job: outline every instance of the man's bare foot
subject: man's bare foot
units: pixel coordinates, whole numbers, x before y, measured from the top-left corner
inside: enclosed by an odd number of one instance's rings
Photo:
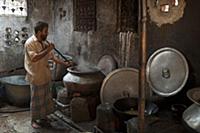
[[[36,129],[40,129],[41,127],[36,121],[32,121],[31,124],[32,127]]]

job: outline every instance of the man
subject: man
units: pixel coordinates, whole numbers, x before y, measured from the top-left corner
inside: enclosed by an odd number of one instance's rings
[[[48,24],[44,22],[37,22],[34,28],[35,32],[35,34],[33,35],[26,41],[25,46],[25,55],[24,66],[27,73],[26,76],[26,80],[29,81],[31,90],[31,101],[30,105],[31,111],[31,124],[33,128],[40,128],[41,126],[41,122],[42,120],[46,121],[47,119],[47,115],[48,115],[54,111],[54,107],[50,90],[51,76],[51,72],[49,67],[48,60],[50,59],[56,62],[64,65],[68,67],[72,65],[71,62],[65,62],[57,58],[54,55],[52,51],[54,48],[54,44],[50,43],[47,43],[46,39],[48,35]]]

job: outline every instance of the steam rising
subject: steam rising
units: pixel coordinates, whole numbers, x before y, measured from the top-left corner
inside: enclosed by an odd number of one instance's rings
[[[77,68],[78,70],[86,72],[91,70],[91,65],[87,62],[84,60],[83,56],[80,56],[79,61],[78,59],[78,64]]]
[[[87,72],[92,71],[95,69],[97,69],[97,67],[94,67],[96,66],[86,61],[86,60],[83,58],[87,56],[87,46],[86,45],[80,46],[80,43],[78,47],[77,46],[78,56],[78,64],[77,69],[83,72]]]

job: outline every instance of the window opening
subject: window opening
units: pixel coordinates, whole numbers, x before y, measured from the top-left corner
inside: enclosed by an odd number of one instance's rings
[[[27,0],[0,0],[0,13],[1,17],[3,15],[8,15],[23,16],[27,16]]]

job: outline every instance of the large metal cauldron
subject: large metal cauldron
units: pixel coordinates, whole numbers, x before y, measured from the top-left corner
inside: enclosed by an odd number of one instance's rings
[[[79,93],[84,96],[93,95],[99,94],[98,93],[99,91],[104,78],[105,78],[105,76],[98,68],[92,67],[83,68],[76,66],[66,69],[68,70],[68,73],[64,76],[63,80],[64,84],[67,89],[69,93]]]
[[[28,106],[30,101],[30,86],[28,82],[26,82],[25,77],[25,75],[14,75],[10,76],[7,76],[0,78],[0,81],[5,85],[5,89],[7,97],[9,101],[10,102],[14,105],[19,106]]]

